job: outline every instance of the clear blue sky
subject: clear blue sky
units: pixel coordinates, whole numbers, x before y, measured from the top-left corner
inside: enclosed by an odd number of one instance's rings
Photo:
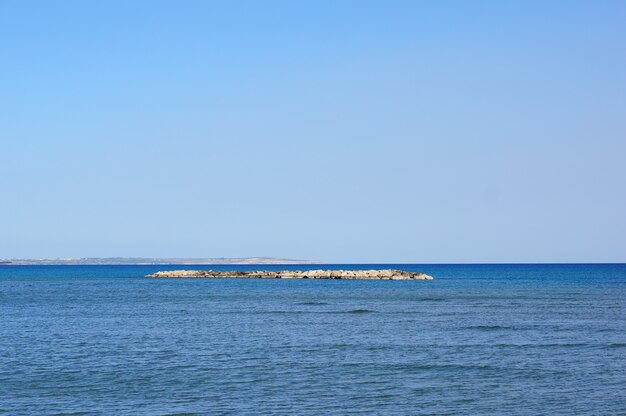
[[[228,1],[0,1],[0,257],[163,256],[196,257],[273,256],[343,262],[626,262],[626,2],[622,1],[308,1]]]

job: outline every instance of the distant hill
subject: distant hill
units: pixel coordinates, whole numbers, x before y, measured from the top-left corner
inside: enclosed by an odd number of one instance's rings
[[[108,258],[65,258],[43,259],[6,259],[13,265],[166,265],[170,264],[187,265],[197,264],[206,265],[235,265],[258,264],[315,264],[320,263],[315,261],[287,259],[267,257],[224,258],[147,258],[125,257],[112,257]]]

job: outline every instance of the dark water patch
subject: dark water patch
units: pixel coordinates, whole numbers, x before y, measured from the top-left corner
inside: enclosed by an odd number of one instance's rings
[[[475,399],[471,398],[460,398],[455,400],[455,403],[472,403],[476,401]]]
[[[364,309],[355,309],[353,310],[347,311],[346,313],[356,314],[360,314],[371,313],[375,312],[374,310]]]

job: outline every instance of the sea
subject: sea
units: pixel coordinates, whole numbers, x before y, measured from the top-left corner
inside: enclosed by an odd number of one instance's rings
[[[490,264],[352,265],[265,266],[0,266],[0,414],[23,415],[626,415],[626,264]],[[270,279],[145,279],[147,273],[181,268],[227,270],[332,268],[337,269],[398,269],[423,272],[435,277],[432,281],[292,280]]]

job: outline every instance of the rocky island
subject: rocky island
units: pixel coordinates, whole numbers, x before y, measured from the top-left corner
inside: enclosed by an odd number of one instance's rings
[[[145,276],[151,278],[255,278],[278,279],[332,279],[355,280],[433,280],[431,276],[418,272],[411,272],[386,269],[388,270],[320,270],[290,271],[286,270],[280,271],[225,271],[203,270],[185,270],[161,271]]]

